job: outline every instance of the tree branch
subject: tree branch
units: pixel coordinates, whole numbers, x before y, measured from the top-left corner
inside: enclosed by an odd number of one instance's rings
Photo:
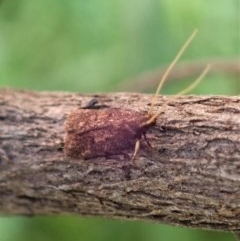
[[[199,75],[206,66],[210,63],[211,67],[210,74],[222,74],[239,78],[240,74],[240,67],[239,63],[240,59],[236,58],[237,59],[228,59],[230,60],[222,59],[212,59],[205,61],[199,62],[201,61],[194,61],[179,63],[169,75],[167,81],[169,82],[173,81],[175,82],[179,80],[186,79],[195,76]],[[145,72],[136,77],[128,79],[120,83],[116,88],[123,91],[130,91],[128,92],[134,91],[143,92],[149,90],[151,90],[153,86],[157,86],[159,82],[168,65],[155,70]]]
[[[240,97],[208,96],[186,96],[172,99],[157,120],[156,124],[147,131],[147,138],[152,147],[150,147],[142,139],[140,150],[134,162],[130,163],[126,155],[117,155],[106,158],[102,157],[86,160],[73,160],[65,156],[63,151],[64,139],[64,122],[68,113],[75,109],[86,105],[94,98],[110,108],[132,109],[145,113],[151,100],[152,95],[119,93],[113,94],[85,95],[69,93],[37,92],[1,89],[0,97],[0,213],[9,215],[73,214],[114,217],[112,218],[148,220],[179,225],[201,228],[209,228],[219,230],[240,231]],[[170,97],[159,96],[155,109],[159,109]],[[130,157],[133,151],[130,149],[126,151]]]

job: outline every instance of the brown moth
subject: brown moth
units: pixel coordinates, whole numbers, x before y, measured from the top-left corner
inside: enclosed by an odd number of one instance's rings
[[[69,114],[65,123],[65,130],[66,134],[65,138],[64,149],[65,155],[71,158],[78,159],[88,159],[100,157],[107,157],[120,154],[124,154],[132,150],[133,152],[131,159],[133,161],[140,147],[140,141],[143,136],[146,141],[146,134],[149,128],[155,125],[158,116],[163,112],[163,108],[155,113],[151,113],[157,97],[169,73],[182,54],[194,37],[197,31],[195,30],[183,46],[171,64],[166,71],[161,80],[151,104],[149,111],[146,113],[139,112],[132,110],[116,108],[92,109],[81,109],[75,110]],[[207,67],[195,82],[186,89],[174,96],[178,96],[186,93],[193,89],[201,80],[206,74],[210,66]],[[168,105],[166,102],[164,106]]]

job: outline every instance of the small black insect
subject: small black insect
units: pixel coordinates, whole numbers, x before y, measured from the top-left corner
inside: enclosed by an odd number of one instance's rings
[[[163,112],[163,108],[155,113],[152,113],[152,108],[154,107],[156,99],[169,73],[184,51],[196,34],[196,29],[183,46],[163,76],[160,82],[148,112],[144,113],[126,109],[115,108],[93,109],[87,109],[87,108],[75,110],[68,115],[65,125],[66,136],[65,138],[64,149],[66,156],[77,159],[88,159],[100,157],[106,157],[119,154],[123,154],[127,150],[134,150],[131,159],[133,161],[140,147],[140,142],[143,136],[147,142],[146,135],[149,128],[155,125],[158,116]],[[194,88],[206,74],[210,66],[207,67],[196,81],[186,89],[175,96],[184,94]],[[167,102],[163,107],[169,103]]]

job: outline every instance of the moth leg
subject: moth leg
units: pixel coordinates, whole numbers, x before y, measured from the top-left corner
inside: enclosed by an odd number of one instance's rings
[[[133,162],[140,148],[140,140],[138,139],[135,144],[134,152],[132,157],[131,160]]]
[[[143,134],[144,139],[148,145],[152,148],[153,148],[149,141],[148,140],[145,133],[143,133]]]

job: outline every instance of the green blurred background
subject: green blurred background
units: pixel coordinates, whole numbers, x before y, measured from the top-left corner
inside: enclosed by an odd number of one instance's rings
[[[0,87],[9,87],[25,89],[88,92],[99,92],[118,91],[118,85],[125,80],[130,79],[150,70],[159,68],[172,60],[184,42],[195,28],[199,28],[199,34],[183,57],[181,61],[196,61],[207,62],[218,59],[222,61],[235,59],[240,56],[240,0],[212,0],[208,1],[196,0],[85,0],[43,0],[39,1],[27,0],[0,0]],[[231,234],[192,230],[151,223],[110,220],[95,218],[63,217],[37,217],[33,218],[11,217],[1,217],[0,222],[0,241],[9,241],[72,240],[100,241],[121,240],[176,240],[180,241],[201,240],[234,240]],[[240,76],[230,72],[210,74],[193,93],[200,94],[218,94],[235,95],[240,93]],[[185,80],[167,83],[162,93],[174,93],[185,85]],[[136,81],[136,92],[138,85]]]

